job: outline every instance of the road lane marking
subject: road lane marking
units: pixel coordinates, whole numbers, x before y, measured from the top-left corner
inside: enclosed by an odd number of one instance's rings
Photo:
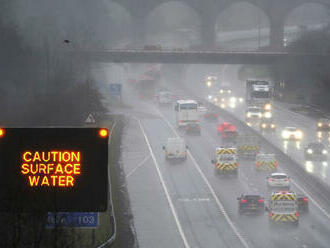
[[[205,175],[200,168],[195,159],[189,150],[187,152],[193,162],[194,165],[196,169],[199,173],[209,189],[213,197],[221,212],[224,216],[226,220],[240,241],[245,248],[249,248],[250,247],[247,242],[243,237],[234,224],[229,217],[227,213],[224,208],[223,204],[220,201],[213,188],[209,182]],[[177,132],[172,125],[165,117],[160,111],[158,111],[163,120],[164,120],[176,136],[180,137],[180,136]]]
[[[188,243],[182,227],[180,223],[174,206],[165,182],[161,173],[160,170],[159,166],[152,149],[148,138],[145,132],[140,120],[138,120],[139,125],[146,142],[150,153],[150,155],[153,161],[164,191],[170,208],[177,226],[179,232],[183,242],[185,248],[190,248],[189,244]]]
[[[143,165],[144,165],[146,161],[150,158],[150,155],[147,156],[133,169],[126,175],[126,179],[127,178],[132,175],[135,171]]]

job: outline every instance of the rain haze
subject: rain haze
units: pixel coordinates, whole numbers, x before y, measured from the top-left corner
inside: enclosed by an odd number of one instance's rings
[[[3,168],[0,174],[0,247],[68,247],[197,248],[330,247],[330,172],[328,152],[330,147],[330,1],[263,1],[181,0],[177,1],[143,0],[2,0],[0,4],[0,162]]]

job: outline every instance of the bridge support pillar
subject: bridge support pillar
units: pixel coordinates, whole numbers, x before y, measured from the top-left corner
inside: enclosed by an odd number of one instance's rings
[[[202,48],[207,50],[210,49],[215,49],[216,47],[216,33],[215,29],[216,23],[216,16],[210,13],[208,14],[204,14],[201,19],[201,44]]]
[[[278,17],[275,17],[270,20],[270,48],[275,51],[279,51],[283,50],[284,44],[284,22],[282,18]]]

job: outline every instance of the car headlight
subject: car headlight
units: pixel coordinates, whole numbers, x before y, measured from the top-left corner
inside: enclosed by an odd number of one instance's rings
[[[212,96],[210,95],[208,95],[208,99],[211,100],[212,100]]]
[[[240,102],[243,102],[243,98],[238,98],[239,103]]]
[[[322,150],[322,154],[324,154],[324,155],[328,153],[328,151],[324,149]]]
[[[231,97],[230,100],[231,103],[236,103],[237,100],[236,97]]]
[[[226,91],[229,93],[227,94],[231,94],[232,91],[230,90]]]
[[[262,113],[258,113],[258,117],[261,118],[262,117]]]
[[[282,131],[282,136],[285,140],[286,139],[290,137],[290,133],[286,130]]]
[[[225,102],[225,98],[221,98],[221,102]]]
[[[249,122],[245,123],[249,126],[251,126],[251,123]]]
[[[319,122],[318,125],[318,127],[322,127],[323,124]]]
[[[222,90],[218,91],[222,94],[224,91]]]
[[[264,107],[265,110],[271,110],[271,104],[266,104]]]
[[[295,134],[295,136],[297,139],[301,139],[303,137],[303,133],[301,131],[297,131]]]
[[[225,104],[222,103],[220,106],[221,108],[225,108]]]
[[[217,96],[216,98],[215,96],[214,101],[217,102],[218,100]]]
[[[271,128],[275,128],[275,124],[271,124]]]
[[[251,117],[251,113],[249,111],[246,116],[249,118]]]
[[[266,128],[267,125],[264,123],[262,124],[262,128]]]
[[[323,166],[327,166],[328,164],[328,162],[327,161],[323,161],[322,164]]]
[[[271,118],[272,116],[271,112],[265,112],[264,115],[265,118]]]
[[[307,153],[309,154],[313,154],[313,150],[311,149],[307,149]]]
[[[207,83],[206,83],[208,87],[211,87],[212,84],[211,81],[207,81]]]

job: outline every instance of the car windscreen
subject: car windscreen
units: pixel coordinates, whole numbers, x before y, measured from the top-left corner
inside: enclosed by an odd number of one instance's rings
[[[288,177],[285,175],[273,175],[272,178],[275,179],[284,179]]]
[[[252,93],[252,97],[257,98],[270,98],[270,92],[260,91],[255,91]]]
[[[196,109],[197,111],[197,104],[193,103],[186,103],[184,104],[180,104],[180,109],[183,110],[192,110]]]

